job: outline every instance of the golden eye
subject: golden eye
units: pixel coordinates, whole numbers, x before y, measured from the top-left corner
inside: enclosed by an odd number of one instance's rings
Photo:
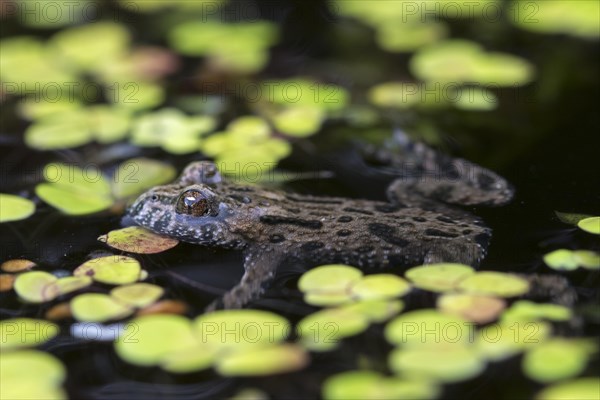
[[[180,214],[185,214],[195,216],[201,216],[206,215],[209,209],[207,200],[201,192],[197,190],[192,189],[184,192],[180,195],[177,201],[176,208],[176,212]]]

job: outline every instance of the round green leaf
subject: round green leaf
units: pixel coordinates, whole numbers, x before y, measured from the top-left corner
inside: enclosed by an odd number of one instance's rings
[[[156,234],[144,228],[137,226],[134,226],[112,231],[107,234],[99,236],[98,240],[105,243],[111,247],[119,250],[126,251],[131,253],[148,254],[160,253],[176,246],[179,242],[178,240]]]
[[[59,327],[55,324],[47,321],[27,318],[15,318],[0,321],[0,336],[3,340],[0,340],[0,349],[3,353],[8,350],[35,346],[46,342],[56,336],[59,332]]]
[[[434,383],[426,381],[399,379],[394,377],[389,378],[372,371],[362,370],[364,371],[351,371],[337,374],[330,377],[325,381],[322,387],[322,396],[326,400],[369,399],[436,399],[440,390]]]
[[[552,321],[567,321],[571,319],[573,314],[572,310],[567,307],[557,304],[541,304],[526,300],[521,300],[513,303],[511,307],[502,314],[501,320],[504,322],[516,321],[527,322],[545,319]]]
[[[547,383],[574,377],[578,375],[584,371],[587,365],[590,353],[597,351],[597,345],[591,341],[560,339],[552,339],[533,348],[526,353],[522,365],[524,373],[530,378],[538,382]]]
[[[475,272],[473,268],[467,265],[446,263],[440,263],[414,267],[406,271],[405,275],[416,287],[427,290],[437,292],[444,292],[454,290],[461,281],[467,277],[473,275]]]
[[[89,125],[88,117],[85,111],[76,109],[56,114],[51,114],[37,120],[26,129],[24,138],[26,145],[34,149],[41,150],[50,150],[70,148],[81,146],[90,142],[93,140],[93,133]]]
[[[35,211],[35,204],[29,200],[15,195],[0,193],[0,223],[25,219],[32,215]]]
[[[98,293],[88,293],[79,295],[72,299],[70,305],[72,313],[75,319],[82,322],[104,322],[109,320],[113,320],[125,318],[133,313],[133,308],[119,302],[110,296]]]
[[[193,349],[198,345],[193,333],[190,320],[181,316],[173,315],[159,314],[139,317],[127,324],[125,331],[115,343],[115,351],[123,360],[136,365],[151,366],[160,364],[171,355],[181,351]]]
[[[90,276],[96,281],[108,284],[121,285],[136,282],[140,277],[141,269],[138,261],[130,257],[113,255],[93,259],[86,262],[75,269],[73,273],[74,276]]]
[[[227,348],[240,348],[266,345],[281,342],[290,334],[290,324],[288,320],[274,313],[258,310],[221,310],[198,316],[193,322],[194,332],[200,343]]]
[[[472,347],[459,344],[447,344],[439,345],[434,344],[427,346],[422,346],[396,349],[391,353],[389,362],[391,369],[395,372],[404,376],[413,376],[432,379],[436,381],[447,382],[458,382],[472,378],[482,373],[485,368],[486,364],[482,358]]]
[[[222,349],[219,347],[206,344],[198,344],[194,347],[190,347],[165,354],[160,363],[161,367],[165,370],[174,373],[188,373],[205,369],[211,367],[217,358],[221,356]]]
[[[93,280],[90,276],[71,276],[67,277],[60,278],[51,285],[56,286],[56,292],[61,295],[73,292],[79,290],[88,286],[92,284]]]
[[[423,309],[402,314],[388,323],[385,329],[385,337],[390,343],[408,348],[434,344],[442,344],[447,343],[451,344],[468,343],[471,339],[472,323],[460,317],[443,314],[436,310],[430,309]]]
[[[116,198],[125,198],[138,195],[150,188],[170,182],[176,177],[176,171],[174,167],[168,164],[155,160],[143,158],[134,158],[121,163],[115,172],[112,182],[112,192]]]
[[[296,329],[302,345],[307,348],[313,351],[327,351],[337,347],[343,338],[353,336],[361,333],[369,327],[369,318],[363,314],[355,310],[349,310],[341,308],[323,310],[309,315],[298,322]]]
[[[599,386],[600,383],[598,377],[587,377],[556,384],[545,388],[535,396],[535,400],[568,400],[572,399],[583,400],[598,400]]]
[[[368,299],[370,300],[363,300],[342,306],[340,309],[353,313],[357,313],[361,314],[371,322],[381,323],[385,321],[399,313],[404,307],[404,302],[398,300]]]
[[[0,386],[0,398],[5,399],[25,400],[34,399],[47,399],[58,400],[67,399],[67,395],[60,387],[66,376],[66,370],[59,360],[55,357],[47,353],[33,350],[24,350],[13,352],[3,353],[0,359],[0,381],[3,383]]]
[[[458,288],[467,292],[471,293],[504,297],[515,297],[527,293],[529,289],[529,284],[527,280],[516,276],[499,272],[486,271],[479,272],[464,279],[458,284]]]
[[[600,217],[591,217],[580,220],[577,224],[577,226],[581,229],[585,231],[593,234],[600,235]]]
[[[304,349],[298,346],[291,344],[275,344],[255,349],[250,349],[238,351],[226,354],[216,360],[215,368],[219,374],[226,376],[262,376],[295,371],[303,368],[308,364],[309,360],[308,356]]]
[[[544,255],[543,259],[546,264],[550,267],[556,270],[574,270],[578,268],[578,263],[574,256],[572,251],[567,249],[559,249]]]
[[[359,281],[364,274],[357,268],[345,265],[335,265],[323,265],[310,270],[303,274],[298,283],[299,289],[304,292],[331,293],[343,293],[348,291],[352,285]]]
[[[57,289],[54,285],[58,279],[57,277],[47,272],[41,271],[32,271],[23,273],[17,276],[14,283],[14,288],[20,298],[28,302],[39,303],[52,300],[58,295]]]
[[[145,283],[138,283],[134,284],[120,286],[111,290],[110,295],[122,303],[133,307],[142,308],[150,305],[157,301],[164,293],[164,289],[156,285]]]
[[[475,345],[481,355],[490,360],[499,361],[507,359],[527,349],[538,345],[544,342],[551,334],[551,325],[545,322],[531,322],[517,321],[515,322],[503,322],[499,324],[492,324],[485,327],[478,331],[476,335]]]
[[[390,299],[402,296],[406,294],[411,290],[411,286],[407,281],[402,278],[392,274],[376,274],[364,277],[353,285],[351,287],[351,295],[360,299]]]

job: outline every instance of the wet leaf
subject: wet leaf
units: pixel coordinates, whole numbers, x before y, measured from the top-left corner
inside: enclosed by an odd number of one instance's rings
[[[545,388],[538,393],[535,397],[536,400],[566,400],[570,399],[585,400],[597,400],[599,391],[599,381],[598,377],[586,377],[556,384]]]
[[[584,340],[562,339],[557,338],[549,340],[530,350],[526,353],[522,363],[523,372],[530,378],[538,382],[547,383],[575,377],[582,373],[585,369],[591,354],[597,351],[597,345],[589,340]]]
[[[369,325],[369,318],[355,310],[349,310],[342,308],[337,308],[333,309],[326,309],[309,315],[298,322],[296,329],[302,345],[308,349],[314,351],[328,351],[337,347],[342,339],[359,334],[366,330]]]
[[[204,344],[198,344],[194,347],[190,347],[183,350],[178,350],[164,356],[164,357],[161,361],[161,367],[165,370],[174,373],[187,373],[202,370],[211,367],[217,358],[223,356],[219,353],[223,350],[217,346],[213,346]]]
[[[0,203],[3,205],[0,209],[0,223],[25,219],[32,215],[35,211],[35,204],[29,200],[15,195],[0,193]]]
[[[325,113],[320,108],[312,106],[301,106],[297,107],[291,107],[287,108],[273,116],[273,123],[276,130],[289,136],[298,137],[307,137],[316,133],[320,130],[322,122],[325,118]]]
[[[402,278],[392,274],[375,274],[363,277],[359,281],[352,285],[350,290],[353,297],[356,297],[360,299],[390,299],[402,296],[406,294],[411,290],[411,286],[407,281]]]
[[[377,34],[376,38],[377,42],[382,49],[392,52],[409,52],[442,39],[447,36],[448,32],[447,26],[444,22],[424,21],[407,22],[405,19],[402,23],[392,23],[382,24],[377,30]]]
[[[146,307],[157,301],[164,293],[164,289],[156,285],[145,283],[138,283],[134,284],[120,286],[111,290],[110,295],[122,303],[133,307],[140,308]]]
[[[55,337],[59,332],[59,328],[56,324],[42,320],[27,318],[15,318],[0,321],[0,335],[2,339],[0,342],[0,348],[3,353],[8,350],[24,348],[29,347],[33,347],[46,342]]]
[[[433,399],[437,398],[440,390],[434,383],[426,381],[412,380],[383,376],[373,371],[364,370],[362,371],[352,371],[335,374],[327,379],[322,386],[322,395],[325,400],[371,399]]]
[[[506,306],[505,300],[494,297],[480,295],[447,293],[439,297],[437,301],[437,308],[441,311],[448,314],[459,316],[467,320],[480,324],[484,324],[496,320]]]
[[[67,277],[60,278],[51,285],[55,288],[49,289],[53,292],[56,291],[57,295],[61,295],[73,292],[79,290],[88,286],[92,284],[93,280],[90,276],[71,276]]]
[[[339,309],[353,313],[358,313],[364,316],[371,322],[381,323],[398,314],[404,307],[404,303],[399,300],[394,300],[371,299],[367,300],[363,300],[342,306]]]
[[[589,233],[600,235],[600,217],[590,217],[580,220],[577,224],[577,226],[581,229]]]
[[[133,313],[133,308],[119,302],[109,295],[98,293],[88,293],[79,295],[74,298],[70,301],[70,309],[75,319],[82,322],[103,322],[111,320],[115,320],[125,318]]]
[[[477,332],[475,338],[475,346],[480,354],[486,358],[493,361],[499,361],[507,359],[528,349],[541,344],[551,335],[551,325],[545,322],[527,322],[517,321],[515,322],[504,322],[497,324],[488,325]]]
[[[498,106],[498,97],[492,92],[486,89],[473,87],[464,87],[457,90],[450,97],[454,100],[450,102],[457,108],[462,110],[479,111],[488,111],[495,110]]]
[[[303,348],[292,344],[276,344],[256,349],[251,349],[239,351],[223,355],[217,359],[215,368],[219,374],[226,376],[263,376],[290,372],[299,370],[305,367],[309,361],[308,355]]]
[[[352,302],[353,300],[349,293],[332,293],[312,292],[308,292],[304,294],[304,301],[308,304],[315,306],[323,307],[327,307],[340,305]]]
[[[87,114],[82,110],[75,109],[56,114],[50,114],[37,120],[26,129],[24,139],[27,146],[34,149],[41,150],[52,150],[78,147],[88,143],[94,139],[93,132],[90,126]]]
[[[422,80],[428,82],[437,82],[444,84],[478,83],[482,85],[507,86],[524,85],[533,79],[534,67],[527,60],[505,53],[493,53],[487,52],[477,43],[465,40],[454,39],[440,42],[425,47],[417,52],[410,61],[410,69],[413,74]]]
[[[567,249],[559,249],[552,252],[546,254],[543,258],[545,263],[550,267],[556,270],[574,270],[578,268],[578,263],[574,256],[572,251]]]
[[[529,289],[529,283],[524,279],[514,275],[499,272],[486,271],[479,272],[464,279],[458,284],[458,288],[469,293],[488,295],[503,297],[513,297],[525,294]]]
[[[460,317],[456,316],[447,315],[433,309],[424,309],[409,312],[402,314],[391,321],[387,324],[384,332],[387,340],[391,343],[406,348],[448,343],[453,344],[463,343],[464,344],[469,342],[471,338],[472,323]]]
[[[35,189],[37,195],[43,200],[68,215],[81,215],[94,213],[104,210],[113,204],[113,200],[110,195],[110,186],[100,171],[94,167],[82,169],[76,166],[59,163],[52,163],[45,166],[43,174],[48,183],[38,184]]]
[[[314,268],[303,274],[298,283],[299,289],[304,292],[329,293],[344,293],[348,292],[352,285],[359,281],[364,274],[357,268],[345,265],[331,264],[333,265],[325,265]]]
[[[23,273],[17,276],[14,283],[14,288],[20,298],[28,302],[39,303],[52,300],[59,294],[53,285],[55,284],[58,279],[53,275],[47,272],[41,271],[32,271]]]
[[[578,222],[583,219],[588,218],[593,216],[585,214],[565,213],[557,211],[554,211],[556,215],[561,222],[566,223],[572,225],[577,225]]]
[[[274,313],[258,310],[221,310],[207,314],[201,315],[193,321],[194,332],[200,343],[225,348],[239,348],[259,346],[281,342],[289,335],[291,327],[287,319]]]
[[[98,240],[105,243],[114,248],[132,253],[145,254],[153,254],[162,252],[174,247],[180,242],[178,240],[156,234],[144,228],[137,226],[129,227],[112,231],[107,234],[99,236]]]
[[[416,287],[427,290],[437,292],[444,292],[454,290],[461,281],[475,273],[474,269],[467,265],[447,263],[440,263],[414,267],[406,271],[405,275]]]
[[[421,346],[406,348],[397,348],[391,353],[389,362],[392,370],[398,374],[405,376],[412,376],[422,378],[426,378],[447,383],[463,381],[474,377],[482,373],[486,366],[485,360],[478,354],[473,347],[462,344],[436,344],[434,343],[427,346]]]
[[[126,327],[124,332],[114,344],[116,353],[124,360],[135,365],[146,366],[151,366],[160,364],[172,354],[177,352],[195,348],[198,344],[193,332],[191,322],[186,318],[175,315],[148,315],[133,319]]]
[[[115,172],[112,183],[112,193],[117,198],[126,198],[138,195],[150,188],[170,182],[176,177],[176,171],[174,167],[168,164],[155,160],[144,158],[134,158],[121,163]]]
[[[0,265],[0,269],[5,272],[10,272],[12,273],[25,271],[30,269],[36,266],[35,262],[25,259],[12,259],[4,262]]]
[[[13,352],[3,353],[0,359],[0,381],[3,383],[0,386],[0,398],[5,399],[21,399],[25,400],[34,399],[47,399],[58,400],[67,399],[67,395],[61,387],[62,383],[66,377],[66,370],[59,360],[55,357],[47,353],[33,350],[22,350]]]
[[[141,268],[138,261],[130,257],[113,255],[93,259],[86,262],[75,269],[73,273],[74,276],[87,276],[91,277],[96,281],[108,284],[119,285],[132,283],[140,279]]]
[[[526,322],[542,320],[544,319],[552,321],[567,321],[571,319],[573,314],[572,310],[567,307],[558,304],[542,303],[537,303],[526,300],[520,300],[513,303],[511,307],[502,314],[501,320],[504,322],[517,321]]]

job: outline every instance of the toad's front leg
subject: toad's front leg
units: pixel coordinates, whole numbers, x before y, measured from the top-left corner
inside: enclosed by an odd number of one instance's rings
[[[222,296],[221,298],[214,301],[206,307],[205,312],[210,312],[219,309],[230,309],[241,308],[251,301],[258,298],[264,291],[265,287],[274,277],[277,269],[283,258],[283,253],[270,248],[257,247],[246,250],[244,265],[245,272],[239,283]]]

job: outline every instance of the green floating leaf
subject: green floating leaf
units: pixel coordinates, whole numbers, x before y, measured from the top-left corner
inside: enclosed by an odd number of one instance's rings
[[[580,250],[573,251],[566,249],[559,249],[544,255],[543,260],[550,267],[556,270],[564,270],[569,271],[577,269],[580,266],[590,269],[596,269],[600,268],[600,254],[592,251]]]
[[[59,332],[59,327],[55,324],[47,321],[27,318],[15,318],[0,321],[0,336],[2,339],[0,342],[0,349],[3,353],[8,350],[24,348],[29,347],[33,347],[46,342],[56,336]]]
[[[514,275],[499,272],[486,271],[479,272],[464,279],[458,284],[458,288],[467,292],[471,293],[504,297],[513,297],[525,294],[529,289],[529,284],[527,280]]]
[[[600,22],[597,17],[600,13],[600,6],[597,1],[575,0],[532,1],[518,0],[514,0],[510,6],[513,11],[509,14],[513,23],[519,27],[531,31],[541,33],[564,33],[570,35],[587,39],[599,39]]]
[[[301,320],[296,327],[300,342],[305,347],[313,351],[328,351],[337,347],[342,339],[359,334],[366,330],[369,325],[369,318],[357,310],[350,310],[342,308],[335,309],[326,309],[309,315]]]
[[[136,196],[153,187],[170,182],[176,177],[176,169],[171,165],[155,160],[144,158],[134,158],[121,163],[114,174],[112,184],[112,191],[114,196],[119,199]]]
[[[77,99],[60,98],[56,101],[50,101],[46,99],[39,99],[35,97],[29,97],[22,100],[19,104],[19,112],[22,117],[30,120],[34,120],[62,113],[67,113],[64,115],[69,115],[68,113],[76,110],[80,110],[83,106]]]
[[[0,223],[25,219],[32,215],[35,211],[35,204],[29,200],[15,195],[0,193]]]
[[[386,339],[391,343],[397,345],[401,345],[405,348],[448,343],[453,344],[461,343],[465,344],[469,342],[471,338],[472,323],[460,317],[443,314],[437,310],[431,309],[423,309],[402,314],[391,321],[386,325],[385,332]]]
[[[59,360],[55,357],[45,352],[30,350],[19,351],[3,353],[0,359],[0,381],[3,383],[0,386],[0,398],[5,399],[45,399],[60,400],[67,399],[67,395],[61,387],[62,384],[66,377],[66,370]]]
[[[82,322],[103,322],[125,318],[133,313],[133,308],[118,301],[109,295],[98,293],[88,293],[79,295],[72,299],[70,303],[70,308],[75,319]]]
[[[492,324],[483,328],[476,333],[475,342],[475,346],[480,354],[487,359],[494,361],[499,361],[507,359],[528,349],[539,345],[545,341],[551,334],[551,325],[545,322],[530,322],[517,321],[513,322],[503,322],[499,324]]]
[[[119,285],[132,283],[140,279],[141,273],[141,268],[138,261],[130,257],[113,255],[93,259],[88,261],[76,268],[73,272],[73,276],[86,276],[91,277],[96,281],[108,284]]]
[[[20,298],[28,302],[39,303],[52,300],[58,295],[57,289],[54,285],[58,279],[57,277],[47,272],[41,271],[32,271],[23,273],[17,276],[14,283],[14,288]]]
[[[131,112],[151,109],[159,105],[164,102],[166,96],[164,87],[157,83],[138,80],[135,81],[127,80],[123,82],[117,82],[105,87],[105,91],[104,96],[113,104],[117,107]]]
[[[477,83],[482,85],[505,86],[523,85],[532,80],[534,73],[534,67],[527,61],[516,56],[503,53],[488,53],[477,43],[464,40],[448,40],[433,44],[422,49],[414,55],[410,62],[411,73],[426,82],[438,82],[442,84],[470,84]]]
[[[299,289],[304,292],[315,292],[332,293],[347,292],[353,284],[357,283],[363,276],[363,272],[352,266],[336,264],[325,265],[314,268],[303,274],[298,283]]]
[[[218,358],[222,356],[222,348],[215,346],[200,343],[195,345],[195,347],[188,347],[182,350],[177,350],[165,355],[160,362],[161,367],[165,370],[174,373],[188,373],[198,371],[209,368],[213,365]]]
[[[111,143],[124,139],[129,132],[132,121],[132,114],[127,110],[119,107],[115,107],[104,105],[96,105],[87,108],[87,112],[88,122],[95,139],[100,143],[104,144]]]
[[[424,21],[406,22],[382,24],[377,30],[377,34],[376,38],[377,42],[382,49],[392,52],[408,52],[413,51],[421,47],[438,41],[444,38],[448,35],[448,29],[446,24],[442,22]]]
[[[129,47],[130,37],[126,29],[123,25],[111,22],[98,22],[64,30],[53,36],[49,43],[52,49],[69,64],[80,68],[87,71],[92,71],[98,68],[102,64],[111,62],[126,55]]]
[[[587,377],[556,384],[545,388],[538,393],[535,397],[536,400],[566,400],[570,399],[585,400],[597,400],[599,393],[599,385],[600,383],[598,377]]]
[[[159,315],[148,315],[133,319],[126,327],[124,332],[114,344],[116,353],[124,360],[135,365],[146,366],[160,365],[169,355],[195,348],[198,344],[193,332],[190,320],[182,316],[161,314]]]
[[[454,290],[461,281],[475,273],[474,269],[468,265],[445,263],[440,263],[414,267],[406,271],[405,275],[416,287],[427,290],[437,292],[445,292]]]
[[[490,111],[496,109],[498,106],[498,98],[494,93],[484,88],[468,87],[464,87],[455,91],[455,93],[451,95],[452,99],[451,102],[456,108],[469,111]]]
[[[189,117],[177,109],[171,108],[166,108],[147,114],[137,119],[134,125],[131,140],[133,144],[140,146],[160,146],[166,151],[175,154],[183,154],[198,151],[201,145],[201,135],[209,132],[213,130],[216,124],[215,118],[208,116],[199,116]]]
[[[276,114],[272,119],[276,130],[289,136],[298,137],[307,137],[316,133],[320,130],[322,123],[325,118],[325,113],[320,108],[312,106],[299,106],[297,107],[289,107]]]
[[[223,310],[201,315],[194,320],[193,327],[196,335],[201,343],[228,349],[239,349],[249,347],[262,346],[281,342],[289,335],[291,327],[287,319],[274,313],[258,310]]]
[[[392,274],[375,274],[364,277],[353,285],[352,285],[350,290],[352,295],[353,296],[359,299],[390,299],[402,296],[406,294],[411,290],[411,286],[407,281],[402,278]]]
[[[57,293],[57,296],[73,292],[79,290],[88,286],[92,284],[93,280],[91,277],[85,276],[71,276],[60,278],[52,284],[52,288],[50,290]]]
[[[276,105],[285,106],[293,108],[297,107],[305,110],[318,108],[324,111],[332,111],[344,109],[349,102],[350,96],[347,90],[340,86],[333,84],[318,82],[302,78],[279,80],[271,80],[263,82],[261,89],[262,93],[268,94],[268,101]]]
[[[557,211],[554,211],[555,214],[561,222],[566,223],[572,225],[577,225],[578,222],[583,219],[588,218],[593,216],[585,214],[565,213]]]
[[[304,349],[296,345],[290,344],[276,344],[254,349],[250,349],[226,354],[216,360],[215,370],[222,375],[227,376],[263,376],[290,372],[299,370],[305,367],[309,361],[308,355]]]
[[[577,226],[581,229],[589,233],[600,235],[600,217],[590,217],[580,220],[577,224]]]
[[[396,315],[404,308],[404,303],[399,300],[388,300],[376,299],[362,300],[345,305],[339,308],[341,310],[361,314],[371,322],[379,323],[383,322]]]
[[[522,367],[525,375],[534,380],[543,383],[547,383],[575,377],[584,371],[590,358],[590,354],[597,351],[597,345],[589,340],[578,340],[560,339],[559,338],[549,340],[533,348],[526,353],[522,363]]]
[[[564,306],[556,304],[541,304],[526,300],[520,300],[515,302],[514,302],[512,306],[502,314],[501,322],[506,322],[517,321],[526,322],[537,321],[545,319],[552,321],[567,321],[571,319],[573,314],[572,310]]]
[[[438,386],[432,382],[420,380],[410,380],[393,377],[385,377],[373,371],[368,371],[351,371],[337,374],[330,377],[325,381],[322,387],[322,395],[325,400],[369,399],[434,399],[438,397],[440,390]]]
[[[375,105],[382,107],[391,107],[403,109],[406,109],[419,104],[424,99],[420,92],[420,88],[416,83],[400,82],[387,82],[375,86],[370,89],[368,93],[369,101]]]
[[[145,254],[153,254],[163,252],[176,246],[180,241],[167,237],[161,236],[139,226],[129,227],[112,231],[107,234],[99,236],[98,240],[105,243],[111,247],[120,250],[132,253]]]
[[[391,353],[389,361],[391,369],[398,374],[405,376],[411,376],[449,383],[463,381],[477,376],[482,373],[486,366],[486,362],[477,352],[473,347],[462,344],[437,344],[433,343],[432,345],[407,348],[400,348],[396,349]]]
[[[437,301],[437,308],[444,313],[460,316],[465,319],[476,323],[483,324],[496,320],[506,306],[506,301],[502,299],[488,296],[458,293],[448,293],[439,297]]]
[[[156,285],[145,283],[138,283],[134,284],[120,286],[111,290],[110,295],[120,302],[129,306],[140,308],[146,307],[156,302],[164,293],[164,289]]]
[[[71,165],[59,163],[52,163],[45,166],[43,174],[48,183],[38,184],[35,189],[37,195],[43,200],[68,215],[82,215],[94,213],[104,210],[113,204],[113,200],[110,195],[110,186],[100,171],[94,167],[82,169]]]

